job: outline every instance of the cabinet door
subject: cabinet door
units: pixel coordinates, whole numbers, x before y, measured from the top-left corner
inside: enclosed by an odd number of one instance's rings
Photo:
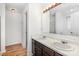
[[[50,56],[47,52],[43,51],[43,56]]]
[[[32,53],[35,53],[35,56],[42,56],[42,44],[36,41],[33,42],[35,43],[33,47],[34,47],[33,50],[35,49],[36,50]]]
[[[32,52],[34,56],[35,54],[35,42],[32,38]]]
[[[55,51],[55,56],[62,56],[62,55],[56,52]]]
[[[35,47],[35,56],[42,56],[42,49],[38,48],[40,47]]]
[[[45,46],[43,46],[43,56],[54,56],[54,51]]]

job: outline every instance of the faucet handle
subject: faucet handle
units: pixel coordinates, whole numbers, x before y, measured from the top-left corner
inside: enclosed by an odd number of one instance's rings
[[[46,36],[43,36],[43,38],[46,38]]]
[[[61,41],[63,44],[67,44],[69,42],[65,41]]]

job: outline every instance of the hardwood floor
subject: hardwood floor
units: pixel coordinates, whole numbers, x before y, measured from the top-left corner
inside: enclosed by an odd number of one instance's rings
[[[0,56],[2,56],[2,53],[0,53]]]
[[[6,46],[6,52],[2,54],[4,55],[2,56],[26,56],[27,54],[26,48],[23,48],[21,44],[16,44],[14,45]]]

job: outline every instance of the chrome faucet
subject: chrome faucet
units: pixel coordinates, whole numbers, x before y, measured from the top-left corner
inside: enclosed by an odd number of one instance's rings
[[[67,44],[69,42],[65,41],[61,41],[63,44]]]
[[[46,36],[43,36],[43,38],[46,38]]]

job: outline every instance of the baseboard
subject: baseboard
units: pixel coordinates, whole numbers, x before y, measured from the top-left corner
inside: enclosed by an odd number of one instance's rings
[[[32,52],[31,52],[27,50],[27,56],[32,56],[33,55]]]
[[[14,44],[6,46],[6,47],[18,45],[23,45],[21,43],[17,43],[15,44]]]
[[[17,44],[21,44],[21,42],[14,42],[16,43],[12,43],[5,45],[8,46]]]

